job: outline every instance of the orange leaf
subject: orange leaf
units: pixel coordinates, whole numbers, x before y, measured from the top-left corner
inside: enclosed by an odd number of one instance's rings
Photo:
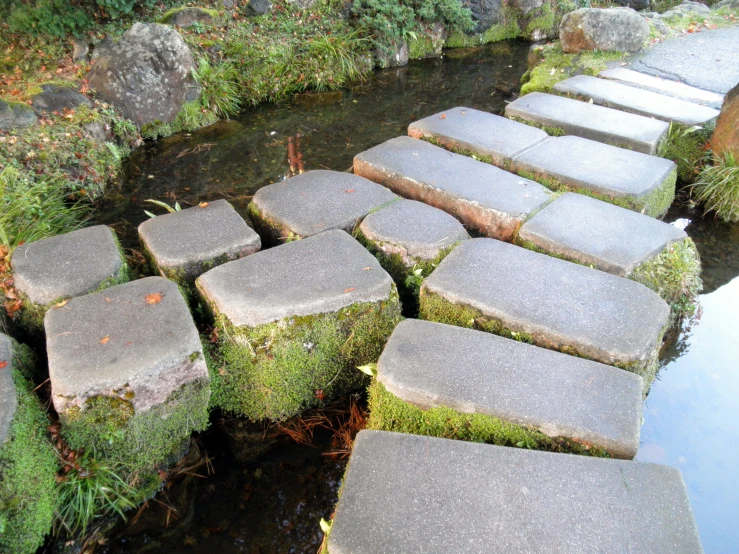
[[[105,300],[108,304],[109,303],[111,302],[110,298],[107,298],[106,296]]]
[[[346,293],[356,290],[355,289],[355,287],[350,287],[352,288],[348,288],[343,292]]]
[[[344,191],[347,193],[351,193],[355,192],[355,189],[348,189]]]
[[[441,114],[440,117],[440,119],[446,119],[446,114]]]
[[[207,202],[201,202],[199,205],[199,207],[203,208],[208,207],[209,203]]]
[[[8,363],[7,361],[0,361],[0,369],[7,367]]]
[[[145,298],[146,302],[151,305],[154,304],[161,302],[163,295],[160,293],[154,293],[147,295]]]
[[[56,308],[60,308],[65,306],[68,302],[68,300],[65,300],[56,304],[55,305]]]
[[[109,342],[110,338],[109,336],[106,336],[98,342],[101,344],[106,344]]]

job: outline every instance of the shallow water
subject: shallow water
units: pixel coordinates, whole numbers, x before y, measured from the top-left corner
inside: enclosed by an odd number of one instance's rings
[[[144,202],[149,197],[185,206],[225,196],[243,213],[251,195],[262,186],[285,178],[288,173],[287,139],[298,135],[305,169],[348,170],[355,154],[404,132],[410,121],[459,105],[500,113],[505,105],[502,91],[515,84],[526,69],[527,44],[512,42],[463,51],[451,51],[445,60],[412,63],[409,67],[378,72],[371,79],[344,92],[334,104],[310,107],[294,104],[256,107],[231,120],[194,133],[169,137],[138,150],[128,161],[126,180],[101,203],[99,219],[120,229],[128,247],[136,247],[135,226],[147,217],[142,210],[162,211]],[[666,220],[680,224],[696,242],[703,260],[706,289],[701,299],[702,315],[667,352],[661,371],[646,401],[639,460],[673,465],[683,472],[706,552],[733,552],[739,542],[739,530],[733,522],[739,510],[739,481],[736,477],[739,448],[739,373],[739,225],[719,224],[686,207],[672,209]],[[101,551],[113,553],[153,551],[183,552],[314,553],[322,541],[318,521],[331,514],[345,463],[323,455],[330,445],[329,435],[318,433],[315,449],[276,439],[270,451],[244,459],[244,444],[269,433],[235,420],[217,423],[200,441],[212,456],[215,474],[207,479],[189,478],[176,482],[162,499],[180,508],[176,514],[156,503],[134,524],[115,533]]]

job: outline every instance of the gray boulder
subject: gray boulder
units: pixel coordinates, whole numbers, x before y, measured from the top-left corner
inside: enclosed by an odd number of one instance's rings
[[[533,10],[542,7],[544,3],[544,0],[509,0],[508,5],[519,10],[522,15],[526,15]]]
[[[86,96],[75,90],[69,87],[52,85],[41,85],[42,92],[33,96],[31,100],[33,108],[38,112],[60,112],[66,109],[74,109],[82,105],[90,106],[91,102]]]
[[[722,0],[713,6],[713,9],[718,9],[726,7],[733,10],[735,9],[739,9],[739,0]]]
[[[631,8],[610,8],[606,9],[590,8],[583,8],[565,15],[560,26],[560,38],[563,51],[567,53],[573,53],[596,50],[634,53],[640,50],[649,33],[649,23]]]
[[[477,24],[473,32],[480,33],[485,31],[499,22],[502,4],[502,0],[463,0],[463,4],[471,10],[473,19]]]
[[[173,9],[164,14],[159,22],[163,23],[182,28],[191,26],[197,23],[208,25],[214,24],[214,18],[218,13],[212,10],[196,7],[186,7]]]
[[[88,77],[89,84],[102,99],[121,109],[126,116],[140,126],[156,122],[168,123],[173,120],[197,84],[191,74],[195,66],[191,52],[176,30],[166,25],[135,23],[123,36],[120,41],[97,47]]]
[[[688,0],[687,0],[665,12],[658,17],[662,19],[668,19],[676,16],[681,17],[688,14],[694,13],[703,16],[709,15],[711,10],[707,5],[701,3]]]
[[[270,12],[272,7],[269,0],[247,0],[246,5],[245,11],[246,15],[251,16],[257,16],[264,15]]]
[[[389,50],[377,48],[374,53],[374,60],[375,66],[380,68],[401,67],[407,65],[409,60],[409,50],[407,42],[403,41],[400,43],[389,46]]]
[[[6,102],[0,99],[0,130],[5,130],[28,127],[36,123],[37,119],[32,109],[27,105],[15,102]]]
[[[650,5],[650,0],[616,0],[614,2],[623,7],[627,7],[636,10],[640,11],[649,9]]]

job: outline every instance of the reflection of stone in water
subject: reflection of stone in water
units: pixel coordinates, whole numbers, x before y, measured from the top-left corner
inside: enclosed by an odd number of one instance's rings
[[[642,444],[639,449],[637,456],[638,460],[643,462],[658,463],[664,463],[666,460],[666,451],[660,446],[653,443]]]

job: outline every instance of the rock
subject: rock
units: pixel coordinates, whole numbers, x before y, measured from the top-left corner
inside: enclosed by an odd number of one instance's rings
[[[523,221],[550,198],[550,192],[539,184],[462,155],[452,153],[426,142],[407,137],[397,137],[357,155],[354,161],[355,173],[382,184],[404,197],[414,199],[436,207],[452,215],[471,229],[486,236],[509,241]]]
[[[735,10],[739,9],[739,0],[721,0],[721,1],[713,5],[713,9],[716,10],[722,8],[727,8],[731,10]]]
[[[686,0],[660,15],[659,18],[664,19],[669,19],[676,16],[681,17],[684,15],[695,14],[701,16],[705,16],[709,15],[711,10],[707,5],[697,2]]]
[[[680,470],[662,465],[568,455],[387,432],[363,430],[356,437],[327,546],[328,554],[360,553],[367,554],[422,552],[426,554],[476,554],[504,552],[567,552],[580,554],[593,551],[593,540],[602,552],[702,553],[702,546]]]
[[[543,61],[543,46],[538,44],[532,44],[529,49],[527,57],[527,69],[530,70],[534,69],[537,66]]]
[[[544,5],[545,0],[512,0],[507,4],[510,6],[517,9],[521,14],[525,16],[530,12],[535,9],[540,8]]]
[[[269,0],[246,0],[245,14],[248,16],[259,16],[264,15],[270,12],[272,8],[272,6]]]
[[[48,312],[45,321],[52,399],[71,447],[95,450],[96,455],[126,463],[133,469],[153,469],[178,457],[189,439],[191,431],[204,429],[208,423],[209,378],[200,338],[185,301],[176,284],[162,277],[149,277],[70,300],[64,308],[54,308]],[[110,422],[118,422],[117,438],[110,438]]]
[[[14,365],[13,360],[14,356],[13,349],[14,344],[11,338],[3,334],[0,334],[0,363],[3,367],[0,373],[0,447],[2,447],[9,438],[11,425],[15,415],[18,405],[15,385],[13,379],[12,372]]]
[[[75,90],[69,87],[51,85],[41,85],[42,92],[33,96],[32,99],[32,108],[38,112],[61,112],[66,109],[75,109],[80,106],[91,106],[91,102],[86,96]]]
[[[89,84],[102,99],[121,109],[125,116],[134,121],[139,127],[152,123],[169,123],[175,118],[193,88],[198,88],[191,73],[195,66],[191,52],[176,30],[166,25],[135,23],[119,41],[95,50],[92,67],[88,75]]]
[[[727,93],[711,141],[712,150],[716,154],[721,155],[732,154],[736,160],[739,160],[739,83],[734,88]]]
[[[64,300],[84,295],[128,280],[129,276],[125,258],[113,230],[103,224],[21,245],[12,253],[11,264],[16,289],[25,298],[21,315],[32,330],[42,327],[43,314],[52,306]]]
[[[718,110],[676,98],[626,85],[613,81],[585,75],[578,75],[555,84],[552,90],[557,93],[576,97],[601,105],[669,122],[675,122],[686,126],[703,125],[715,119],[719,114]]]
[[[463,107],[456,107],[447,111],[430,116],[410,124],[407,132],[411,137],[430,140],[451,150],[474,154],[485,161],[489,161],[498,166],[505,166],[518,153],[531,147],[539,142],[547,139],[547,134],[542,130],[485,112]]]
[[[214,25],[214,19],[217,15],[216,11],[204,8],[196,7],[185,7],[183,8],[175,8],[168,11],[161,17],[160,22],[182,28],[191,26],[197,23],[208,25]]]
[[[464,5],[471,10],[473,19],[477,23],[473,33],[480,33],[485,31],[499,22],[502,5],[502,0],[462,0]]]
[[[0,130],[8,130],[28,127],[36,123],[37,118],[30,106],[15,102],[7,102],[0,99]]]
[[[255,227],[267,244],[278,244],[287,240],[314,235],[330,229],[342,229],[350,233],[365,215],[398,198],[390,190],[359,176],[343,172],[320,170],[313,170],[258,190],[248,208],[248,212]]]
[[[615,0],[615,4],[616,3],[622,7],[626,7],[638,11],[648,10],[650,7],[650,0]]]
[[[421,315],[423,319],[451,323],[521,338],[536,345],[623,368],[643,376],[647,387],[655,375],[661,341],[669,316],[669,307],[659,296],[641,284],[606,273],[490,239],[472,239],[455,248],[424,282],[421,288]]]
[[[664,22],[657,18],[651,18],[650,20],[654,26],[654,27],[661,35],[666,36],[669,34],[670,30],[668,26]]]
[[[301,9],[306,9],[312,7],[315,3],[316,0],[288,0],[289,3],[294,5]]]
[[[77,38],[73,37],[70,41],[73,48],[72,59],[75,62],[83,61],[86,60],[90,50],[89,44]]]
[[[379,47],[374,52],[374,56],[375,66],[381,68],[399,67],[406,66],[409,60],[409,48],[407,43],[404,40],[403,42],[390,46],[389,52]]]
[[[583,8],[565,15],[560,25],[560,39],[563,51],[567,53],[573,53],[596,50],[605,51],[615,51],[633,53],[638,52],[642,47],[649,34],[649,25],[638,13],[629,8],[610,8],[606,9],[592,8]]]
[[[411,38],[408,43],[409,55],[409,59],[420,59],[435,58],[441,56],[448,33],[446,26],[441,22],[436,22],[430,25],[424,25],[417,33],[417,38]]]
[[[143,222],[138,228],[138,232],[145,249],[151,258],[155,266],[162,275],[180,284],[193,284],[195,279],[204,272],[216,266],[257,252],[262,247],[260,238],[226,200],[218,200],[177,212],[163,215]]]
[[[213,378],[214,401],[223,409],[257,420],[265,419],[280,420],[296,415],[308,407],[320,404],[361,384],[361,374],[355,366],[376,361],[390,333],[400,319],[400,307],[392,280],[375,258],[347,233],[338,229],[284,244],[220,266],[199,277],[195,283],[205,304],[215,316],[219,348],[223,367]]]
[[[540,449],[563,448],[586,454],[581,445],[588,445],[596,453],[606,452],[615,457],[632,459],[638,450],[642,407],[642,379],[637,375],[612,367],[478,331],[418,320],[405,320],[395,328],[377,364],[377,380],[384,390],[377,391],[425,411],[441,407],[450,408],[460,414],[480,414],[516,427]],[[399,421],[384,410],[392,410],[392,403],[371,402],[369,427],[389,431],[395,430],[423,434],[423,427],[409,429],[410,421]],[[512,436],[504,431],[475,439],[506,445]],[[461,438],[453,433],[443,435],[449,438]]]
[[[567,134],[631,149],[635,151],[654,155],[658,147],[666,137],[669,130],[669,124],[662,121],[559,96],[534,92],[512,102],[505,107],[505,114],[509,117],[524,120],[538,127],[548,127]]]

